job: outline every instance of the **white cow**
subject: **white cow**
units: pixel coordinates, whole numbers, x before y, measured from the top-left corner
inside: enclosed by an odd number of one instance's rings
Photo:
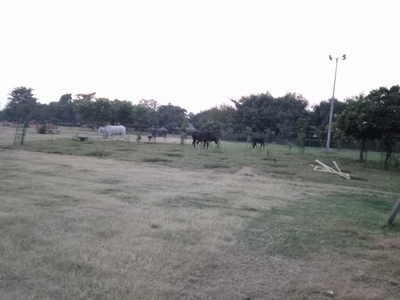
[[[100,127],[99,126],[98,133],[100,134],[104,137],[102,138],[107,138],[116,135],[120,135],[124,137],[126,136],[126,130],[125,126],[119,125],[115,126],[111,125],[106,125],[108,126]]]

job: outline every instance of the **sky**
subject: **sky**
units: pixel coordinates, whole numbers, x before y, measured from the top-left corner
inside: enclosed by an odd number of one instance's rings
[[[63,93],[75,94],[96,92],[96,96],[137,102],[142,99],[155,99],[161,104],[173,103],[195,113],[248,95],[269,92],[276,98],[290,92],[301,94],[312,105],[331,98],[335,64],[327,58],[330,54],[336,57],[346,54],[348,59],[339,62],[335,96],[340,100],[383,86],[400,85],[400,41],[398,19],[400,0],[359,1],[295,0],[130,0],[0,0],[0,109],[6,105],[8,96],[13,88],[21,86],[31,87],[41,103],[56,102]]]

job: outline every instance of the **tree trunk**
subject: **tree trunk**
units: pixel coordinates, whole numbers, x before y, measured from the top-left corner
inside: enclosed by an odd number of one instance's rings
[[[389,169],[389,161],[391,157],[391,153],[392,155],[391,151],[387,151],[386,154],[386,156],[384,164],[384,169],[387,170]]]
[[[384,168],[386,171],[389,167],[389,161],[391,158],[391,157],[393,150],[393,141],[390,137],[386,137],[385,139],[384,137],[384,145],[386,153],[386,156],[384,164]]]
[[[394,223],[395,218],[396,216],[400,211],[400,200],[398,200],[395,204],[393,208],[390,216],[388,220],[388,225],[393,225]]]
[[[24,143],[25,138],[27,130],[27,129],[29,126],[29,122],[27,121],[26,120],[23,124],[22,133],[20,143],[22,146]]]
[[[361,139],[360,148],[360,152],[359,161],[363,162],[364,160],[364,154],[366,146],[366,141],[364,138],[362,141]]]

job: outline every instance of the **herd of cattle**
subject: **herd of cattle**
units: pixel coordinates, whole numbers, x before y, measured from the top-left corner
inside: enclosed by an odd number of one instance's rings
[[[208,149],[209,145],[213,142],[218,146],[220,141],[220,136],[214,132],[210,131],[194,131],[192,134],[192,143],[193,147],[201,146]],[[113,136],[117,136],[118,135],[124,137],[126,136],[126,130],[125,126],[121,125],[106,125],[108,126],[99,127],[98,132],[104,138],[109,138]],[[265,141],[263,137],[257,136],[259,137],[252,137],[250,140],[252,147],[255,148],[259,145],[261,149],[265,147]],[[156,130],[152,130],[151,134],[152,135],[148,137],[150,141],[157,136],[162,136],[166,137],[166,131],[159,132]]]
[[[220,135],[212,131],[201,131],[197,130],[192,132],[192,144],[194,148],[201,146],[204,148],[208,148],[213,141],[218,146],[221,138]],[[106,125],[98,128],[98,134],[106,139],[115,136],[120,136],[125,137],[127,133],[126,127],[122,125]],[[162,127],[160,128],[150,128],[150,135],[147,136],[149,142],[156,140],[156,137],[162,137],[166,138],[168,130]],[[252,148],[260,147],[261,149],[265,147],[265,138],[261,135],[260,135],[250,137],[249,141],[251,144]],[[15,127],[19,124],[16,122],[0,122],[0,126],[9,127]],[[53,133],[51,132],[40,132],[39,128],[43,128],[38,126],[41,125],[31,121],[29,125],[33,125],[37,129],[38,133]],[[46,122],[46,128],[57,129],[57,127],[51,126]],[[137,140],[138,142],[141,140],[141,136],[139,133]]]

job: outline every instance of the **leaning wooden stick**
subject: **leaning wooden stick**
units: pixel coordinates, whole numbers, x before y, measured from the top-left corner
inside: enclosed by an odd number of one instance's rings
[[[388,225],[393,225],[397,214],[400,212],[400,200],[398,200],[395,204],[393,208],[390,216],[388,220]]]
[[[313,171],[325,172],[337,175],[341,177],[349,180],[351,178],[350,174],[342,172],[338,166],[335,167],[339,169],[337,170],[325,164],[318,160],[314,160],[320,165],[314,166]],[[335,165],[337,165],[336,163]]]
[[[336,162],[337,161],[332,161],[332,162],[336,168],[339,172],[343,172],[342,171]]]
[[[318,160],[315,160],[316,162],[328,170],[330,170],[334,172],[334,171],[338,172],[336,170],[329,166],[325,164]]]

